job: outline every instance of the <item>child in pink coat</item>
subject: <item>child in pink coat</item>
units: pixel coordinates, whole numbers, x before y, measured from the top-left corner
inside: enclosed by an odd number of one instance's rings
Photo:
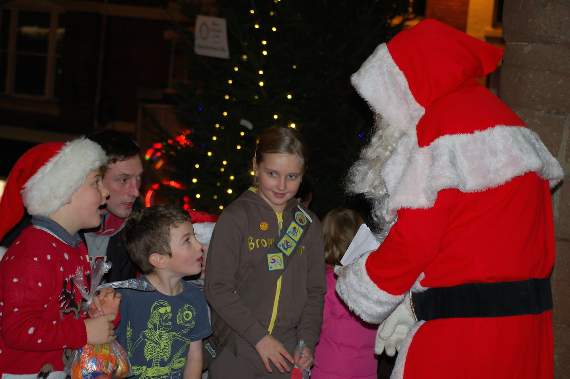
[[[340,261],[350,243],[363,221],[359,214],[353,210],[342,208],[335,208],[326,215],[323,221],[323,236],[325,247],[327,292],[325,297],[323,319],[320,338],[315,350],[315,362],[312,370],[311,379],[377,379],[377,362],[374,350],[376,327],[365,323],[352,313],[337,295],[335,290],[336,278],[333,269],[334,265],[340,265]]]

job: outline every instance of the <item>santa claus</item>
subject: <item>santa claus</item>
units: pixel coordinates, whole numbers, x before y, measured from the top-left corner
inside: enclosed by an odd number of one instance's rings
[[[390,322],[408,333],[401,344],[392,378],[553,378],[552,303],[549,278],[553,267],[555,250],[550,189],[564,176],[561,167],[538,138],[512,110],[476,80],[495,70],[502,56],[502,50],[433,20],[425,20],[409,30],[402,31],[386,44],[381,44],[352,77],[352,84],[377,115],[377,123],[371,140],[349,173],[349,190],[354,193],[363,194],[373,202],[375,219],[383,229],[383,239],[377,250],[362,256],[352,264],[338,269],[337,292],[352,310],[368,322],[380,323],[393,312]]]

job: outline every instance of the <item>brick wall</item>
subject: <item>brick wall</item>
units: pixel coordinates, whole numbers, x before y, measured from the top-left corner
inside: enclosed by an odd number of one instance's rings
[[[426,8],[426,16],[429,18],[433,18],[446,23],[462,31],[466,31],[467,25],[467,20],[469,4],[469,0],[428,0]]]
[[[563,0],[510,0],[505,2],[503,21],[506,49],[502,71],[500,96],[528,123],[529,127],[539,134],[550,151],[556,156],[563,166],[566,174],[566,183],[556,191],[553,199],[556,227],[557,259],[552,279],[554,303],[555,378],[570,378],[570,125],[570,27],[570,2]]]

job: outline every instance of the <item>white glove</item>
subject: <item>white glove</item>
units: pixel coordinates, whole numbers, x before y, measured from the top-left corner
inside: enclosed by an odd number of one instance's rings
[[[375,349],[376,354],[380,355],[384,350],[388,356],[394,356],[396,352],[400,349],[403,341],[407,337],[408,333],[417,321],[412,310],[410,292],[404,297],[404,301],[398,305],[395,309],[380,325],[377,333]]]

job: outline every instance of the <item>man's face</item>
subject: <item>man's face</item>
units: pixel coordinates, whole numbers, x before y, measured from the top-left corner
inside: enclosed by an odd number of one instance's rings
[[[138,197],[141,184],[141,177],[143,172],[143,168],[141,160],[138,156],[133,156],[121,161],[117,161],[113,163],[109,164],[104,176],[103,181],[104,186],[109,192],[109,197],[107,201],[107,210],[111,213],[120,218],[126,218],[131,214],[134,202]]]

